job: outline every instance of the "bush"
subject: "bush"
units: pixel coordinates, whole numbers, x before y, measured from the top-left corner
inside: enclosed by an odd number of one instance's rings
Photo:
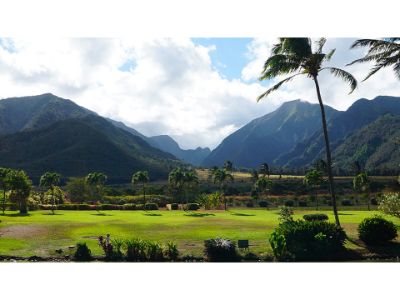
[[[110,204],[100,204],[102,205],[98,205],[98,209],[101,210],[119,210],[123,209],[123,206],[122,205]]]
[[[127,240],[124,242],[126,249],[126,257],[128,261],[135,262],[140,261],[138,262],[143,262],[147,260],[146,253],[147,246],[147,242],[140,239],[130,239],[132,240]]]
[[[166,246],[165,253],[166,257],[171,261],[177,261],[179,256],[179,251],[176,244],[172,242],[168,242]]]
[[[284,204],[286,205],[284,206],[293,207],[294,205],[294,201],[292,200],[286,200]]]
[[[158,205],[155,203],[147,203],[144,205],[144,209],[147,210],[158,210]]]
[[[248,252],[241,258],[245,261],[256,262],[260,261],[260,257],[255,254],[251,252]]]
[[[163,248],[161,244],[157,242],[147,242],[147,257],[148,261],[153,262],[160,262],[164,261],[164,255]]]
[[[195,211],[199,209],[199,204],[197,203],[189,203],[186,205],[186,209],[188,210]]]
[[[396,193],[392,193],[388,194],[382,195],[379,206],[379,210],[380,210],[386,214],[394,216],[400,218],[400,194]]]
[[[91,251],[86,244],[87,243],[77,243],[76,246],[76,250],[74,254],[74,260],[79,261],[90,261],[93,259],[91,253]]]
[[[121,240],[115,239],[109,242],[108,243],[107,238],[102,237],[104,236],[99,236],[98,239],[98,244],[103,250],[105,255],[105,259],[108,261],[119,261],[123,259],[122,247],[125,243]]]
[[[259,206],[264,208],[268,207],[269,204],[268,201],[264,200],[262,200],[258,202]]]
[[[375,245],[384,243],[394,239],[397,237],[397,230],[395,225],[393,222],[386,220],[380,216],[374,216],[370,218],[366,218],[359,224],[358,229],[359,238],[367,244],[371,245]]]
[[[325,214],[307,214],[303,216],[303,219],[306,221],[324,221],[328,220],[328,216]]]
[[[136,204],[125,204],[121,207],[123,207],[123,210],[135,210],[137,209]]]
[[[298,204],[299,207],[307,207],[307,202],[305,201],[299,201]]]
[[[341,202],[342,206],[352,206],[353,204],[351,200],[342,200]]]
[[[236,245],[229,240],[224,239],[220,238],[212,239],[203,241],[205,247],[204,252],[206,260],[212,262],[234,262],[240,260],[236,252]]]
[[[295,221],[288,221],[281,223],[271,236],[269,240],[275,256],[278,260],[284,260],[288,258],[298,261],[310,261],[333,260],[339,257],[339,255],[343,253],[346,235],[342,228],[338,227],[334,224],[323,221],[317,221],[311,222],[300,220]]]
[[[294,213],[292,208],[290,207],[284,206],[280,206],[279,209],[279,221],[282,222],[293,221],[292,216]]]
[[[177,203],[171,203],[171,210],[178,210],[179,208],[179,204]]]
[[[250,208],[254,207],[254,203],[252,201],[248,201],[247,203],[246,201],[246,207]]]

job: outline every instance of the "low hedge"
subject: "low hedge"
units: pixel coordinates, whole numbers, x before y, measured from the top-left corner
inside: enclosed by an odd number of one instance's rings
[[[268,201],[264,200],[262,200],[258,202],[258,204],[259,206],[264,208],[268,207],[269,204]]]
[[[200,207],[198,203],[189,203],[186,205],[186,209],[189,210],[194,211],[199,209]]]
[[[147,203],[144,205],[144,209],[147,210],[158,210],[158,205],[155,203]]]
[[[177,203],[171,203],[171,210],[178,210],[179,208],[179,204]]]
[[[324,221],[328,220],[328,216],[325,214],[307,214],[303,216],[303,219],[306,221]]]

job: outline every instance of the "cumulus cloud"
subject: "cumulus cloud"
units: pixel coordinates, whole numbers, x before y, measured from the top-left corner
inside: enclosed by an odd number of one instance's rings
[[[228,79],[217,71],[210,58],[210,51],[219,51],[213,46],[206,47],[196,44],[190,39],[165,38],[160,39],[0,39],[0,98],[40,94],[48,92],[74,101],[79,104],[100,114],[123,122],[148,136],[163,134],[171,135],[184,148],[194,148],[198,146],[215,147],[225,137],[248,122],[273,110],[284,101],[301,98],[312,102],[316,101],[314,88],[311,81],[307,78],[295,80],[276,93],[272,94],[270,99],[257,104],[255,99],[271,82],[261,83],[257,80],[265,60],[275,39],[254,39],[248,46],[248,62],[242,71],[242,79]],[[327,103],[339,109],[345,109],[356,99],[363,97],[373,97],[379,94],[399,94],[399,85],[392,73],[388,70],[362,84],[354,94],[348,97],[345,83],[331,77],[329,73],[320,76],[323,96]],[[340,39],[330,39],[326,45],[327,49],[333,47],[337,48],[337,52],[331,64],[341,67],[353,59],[362,55],[362,50],[347,51],[352,40]],[[362,65],[347,68],[361,79],[367,72],[368,66]]]

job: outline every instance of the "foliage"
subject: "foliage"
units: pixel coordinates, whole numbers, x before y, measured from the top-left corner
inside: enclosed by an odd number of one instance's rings
[[[303,216],[303,219],[306,221],[324,221],[328,220],[328,216],[325,214],[307,214]]]
[[[85,179],[89,187],[90,199],[93,201],[101,201],[103,200],[104,192],[104,186],[107,180],[107,176],[103,173],[99,172],[94,172],[88,174]]]
[[[171,210],[178,210],[179,208],[179,204],[177,203],[171,203]]]
[[[227,187],[228,182],[232,182],[235,180],[234,179],[233,175],[229,173],[226,169],[214,169],[212,175],[214,184],[218,184],[220,188],[220,192],[221,192],[225,210],[227,209],[227,205],[225,195]]]
[[[131,180],[133,185],[137,184],[141,184],[142,185],[143,199],[143,203],[146,203],[146,184],[149,180],[149,175],[147,171],[139,171],[135,173],[134,173]]]
[[[239,258],[236,251],[236,245],[229,240],[220,238],[216,238],[214,239],[209,239],[204,241],[204,253],[207,261],[214,262],[233,262],[238,261]]]
[[[280,206],[279,209],[279,221],[281,222],[285,222],[292,221],[293,219],[293,213],[294,215],[293,209],[287,206]]]
[[[199,209],[199,204],[197,203],[188,203],[186,206],[186,210],[194,211]]]
[[[400,194],[398,193],[387,193],[389,194],[384,194],[381,198],[379,202],[379,210],[380,210],[386,214],[394,216],[400,218]]]
[[[285,235],[281,234],[276,231],[275,231],[270,235],[269,242],[270,244],[275,258],[280,261],[287,260],[285,259],[289,256],[288,255],[286,248],[286,244]]]
[[[294,206],[294,201],[292,200],[286,200],[285,202],[285,206],[292,207]]]
[[[147,210],[158,210],[158,205],[155,203],[147,203],[144,205],[144,209]]]
[[[394,239],[397,237],[397,230],[395,225],[393,222],[386,220],[380,216],[374,216],[370,218],[366,218],[359,224],[358,229],[359,238],[367,244],[370,245],[375,245],[384,243]]]
[[[10,190],[10,200],[15,202],[18,204],[19,208],[21,214],[27,214],[27,200],[30,194],[32,186],[32,182],[24,171],[20,170],[12,170],[7,173],[7,179],[6,177],[7,184]]]
[[[160,262],[164,261],[164,251],[163,247],[160,243],[156,242],[149,242],[151,241],[147,242],[147,257],[148,261],[155,262]]]
[[[198,196],[197,201],[198,201],[200,205],[204,206],[204,209],[208,210],[209,209],[217,208],[221,205],[222,201],[222,194],[219,192],[213,192],[215,193],[207,194],[202,194]]]
[[[119,261],[123,259],[122,247],[124,243],[123,240],[115,239],[114,239],[110,241],[110,237],[108,234],[106,238],[102,237],[104,236],[99,236],[98,239],[98,243],[101,248],[102,248],[105,255],[105,259],[109,261]]]
[[[142,240],[138,238],[134,238],[136,239],[131,239],[123,241],[126,248],[126,258],[128,261],[135,262],[137,261],[142,262],[147,260],[147,255],[146,251],[147,247],[147,241]]]
[[[86,244],[87,243],[81,242],[83,243],[77,243],[76,246],[76,250],[74,254],[74,260],[79,261],[91,261],[93,258],[91,254],[91,251]]]
[[[352,206],[353,204],[351,200],[345,199],[347,200],[342,200],[341,202],[342,206]]]
[[[88,186],[86,182],[85,178],[70,178],[67,183],[65,188],[66,190],[68,199],[72,202],[85,202],[90,199],[89,198],[89,193]]]
[[[0,167],[0,187],[3,191],[2,204],[2,209],[3,215],[5,212],[7,199],[6,195],[8,188],[7,175],[11,170],[12,169]]]
[[[177,261],[179,256],[179,251],[177,247],[176,243],[170,241],[168,242],[167,243],[165,249],[165,254],[166,258],[167,258],[171,261]]]
[[[264,200],[262,200],[258,202],[259,206],[265,208],[266,206],[267,208],[269,204],[268,201]]]
[[[337,226],[334,224],[323,221],[317,221],[311,222],[300,220],[290,221],[282,222],[276,230],[273,236],[273,243],[275,248],[274,253],[277,252],[277,259],[281,259],[283,257],[290,257],[297,261],[312,261],[331,260],[336,258],[343,252],[346,235],[342,228]],[[282,237],[284,237],[284,243],[282,238]]]

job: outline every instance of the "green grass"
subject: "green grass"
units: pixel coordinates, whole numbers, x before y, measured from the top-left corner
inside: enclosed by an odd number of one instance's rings
[[[21,216],[14,212],[7,212],[6,216],[0,215],[0,254],[5,255],[28,256],[33,255],[46,256],[55,255],[55,250],[61,248],[68,254],[68,246],[72,246],[81,241],[87,242],[93,253],[97,255],[102,254],[97,242],[97,236],[110,233],[112,238],[127,238],[138,237],[162,242],[173,241],[177,243],[180,250],[183,254],[202,255],[203,241],[209,238],[222,237],[234,240],[241,239],[249,239],[251,251],[258,253],[265,253],[271,251],[267,241],[270,234],[278,223],[277,210],[245,209],[232,209],[228,211],[200,211],[193,213],[188,213],[181,211],[155,211],[151,212],[135,211],[105,211],[101,216],[95,211],[59,211],[54,215],[47,211],[35,211],[26,216]],[[357,225],[363,219],[376,213],[372,211],[354,211],[349,210],[341,212],[340,218],[343,226],[350,238],[357,240]],[[301,218],[303,214],[315,212],[308,210],[298,210],[294,217]],[[334,220],[331,211],[318,211],[328,215],[330,222]],[[352,243],[348,243],[349,248],[359,248],[362,246]],[[389,219],[400,225],[400,220],[395,218],[387,217]]]

